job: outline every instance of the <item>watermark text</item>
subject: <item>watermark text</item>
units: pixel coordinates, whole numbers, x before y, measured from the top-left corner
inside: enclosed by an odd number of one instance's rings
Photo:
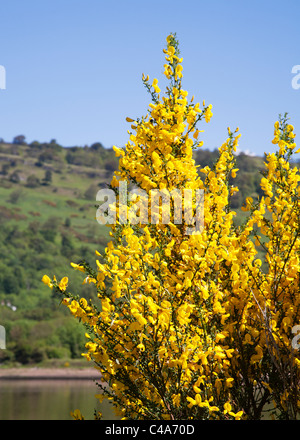
[[[293,89],[298,90],[300,87],[300,65],[294,65],[291,72],[293,74],[295,74],[295,76],[293,77],[291,82],[292,86]]]
[[[4,327],[0,325],[0,349],[6,349],[6,332]]]
[[[6,71],[4,66],[2,65],[0,65],[0,90],[2,90],[6,89]]]
[[[188,235],[199,234],[203,231],[204,223],[204,191],[201,189],[196,189],[184,188],[183,190],[175,189],[169,191],[166,189],[152,189],[148,192],[139,188],[134,188],[128,191],[126,181],[119,181],[118,195],[114,190],[108,188],[99,190],[96,196],[96,201],[101,202],[96,214],[97,222],[102,225],[109,224],[116,224],[117,220],[120,224],[127,224],[128,220],[132,224],[162,224],[166,225],[171,223],[175,224],[182,224],[186,225],[185,233]]]

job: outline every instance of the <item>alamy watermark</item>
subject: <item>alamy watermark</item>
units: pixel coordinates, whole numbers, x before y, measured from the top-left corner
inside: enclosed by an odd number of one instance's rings
[[[126,181],[120,181],[118,191],[113,190],[108,188],[99,190],[96,196],[96,200],[102,204],[97,208],[96,218],[98,223],[102,225],[109,224],[116,224],[117,220],[120,224],[127,224],[128,220],[132,224],[169,224],[169,223],[186,225],[185,233],[188,235],[199,234],[203,231],[204,223],[204,190],[185,188],[183,190],[175,189],[171,191],[164,189],[152,189],[148,192],[139,188],[134,188],[128,191]]]
[[[4,66],[0,65],[0,91],[2,88],[2,90],[6,89],[6,71]]]
[[[300,88],[300,65],[294,65],[291,72],[292,74],[296,74],[295,75],[292,79],[291,84],[292,84],[292,88],[296,90]]]
[[[6,332],[4,327],[0,325],[0,349],[6,349]]]
[[[300,342],[298,342],[300,338],[300,325],[295,325],[292,329],[292,333],[297,335],[293,337],[292,342],[292,348],[295,349],[299,349],[300,347]]]

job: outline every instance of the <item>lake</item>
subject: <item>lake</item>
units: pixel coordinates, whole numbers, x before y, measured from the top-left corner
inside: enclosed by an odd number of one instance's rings
[[[101,403],[95,398],[95,394],[100,394],[100,390],[95,383],[91,380],[86,379],[82,380],[59,380],[20,379],[16,380],[0,380],[0,420],[73,420],[69,412],[80,409],[86,420],[94,420],[94,410],[101,411],[105,420],[111,420],[120,419],[115,414],[112,406],[108,400],[104,399]]]

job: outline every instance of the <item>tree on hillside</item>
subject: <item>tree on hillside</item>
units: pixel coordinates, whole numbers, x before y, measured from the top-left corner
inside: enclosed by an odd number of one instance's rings
[[[105,161],[104,166],[107,172],[110,173],[116,171],[118,168],[118,161],[115,159],[109,159]]]
[[[28,176],[26,180],[26,186],[30,188],[35,188],[39,186],[40,185],[40,181],[38,177],[36,175],[32,174]]]
[[[43,184],[45,185],[49,185],[52,181],[52,171],[48,169],[46,170],[45,171],[45,175],[42,181]]]
[[[99,142],[95,142],[97,143],[93,143],[90,147],[91,149],[96,151],[103,150],[104,148],[104,146]]]
[[[9,177],[10,182],[14,183],[18,183],[20,182],[20,178],[19,174],[16,170],[12,172]]]
[[[13,138],[13,144],[22,145],[26,145],[26,141],[24,140],[27,138],[23,135],[18,135]]]

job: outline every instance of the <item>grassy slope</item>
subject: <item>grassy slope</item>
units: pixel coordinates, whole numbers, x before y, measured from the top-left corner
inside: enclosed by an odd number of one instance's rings
[[[72,286],[81,286],[82,276],[70,267],[70,261],[77,261],[83,256],[91,262],[95,260],[95,249],[102,251],[109,237],[107,227],[99,225],[95,220],[96,208],[95,196],[100,184],[110,179],[110,174],[105,169],[97,168],[91,174],[91,168],[83,165],[73,165],[66,162],[67,150],[62,148],[55,152],[56,160],[43,162],[41,166],[36,166],[38,155],[44,150],[32,151],[28,146],[1,145],[0,165],[11,163],[7,173],[0,175],[0,220],[2,236],[2,254],[0,270],[3,282],[0,288],[0,324],[4,325],[7,331],[7,350],[0,352],[0,360],[12,363],[17,361],[25,363],[38,361],[54,357],[79,357],[79,343],[82,339],[82,331],[77,334],[72,344],[65,342],[71,333],[76,333],[73,323],[64,309],[58,306],[60,300],[52,298],[51,291],[40,282],[44,273],[60,277],[68,274]],[[5,291],[3,286],[8,277],[12,276],[21,268],[22,272],[22,287],[16,291]],[[27,176],[34,175],[42,181],[48,168],[52,171],[52,182],[48,185],[38,185],[33,188],[27,186]],[[67,236],[71,244],[71,248],[66,248],[68,252],[64,255],[62,244],[63,236]],[[87,296],[91,295],[89,286],[82,286],[81,293]],[[20,179],[19,183],[11,182],[11,175],[16,171]],[[53,232],[53,239],[44,239],[47,229]],[[62,326],[66,327],[65,336],[56,330]],[[92,186],[88,200],[84,193]],[[18,309],[14,312],[7,304],[15,305]],[[13,232],[12,238],[8,238],[8,230]],[[57,350],[51,350],[52,344],[57,345]],[[65,339],[62,344],[58,339]]]

